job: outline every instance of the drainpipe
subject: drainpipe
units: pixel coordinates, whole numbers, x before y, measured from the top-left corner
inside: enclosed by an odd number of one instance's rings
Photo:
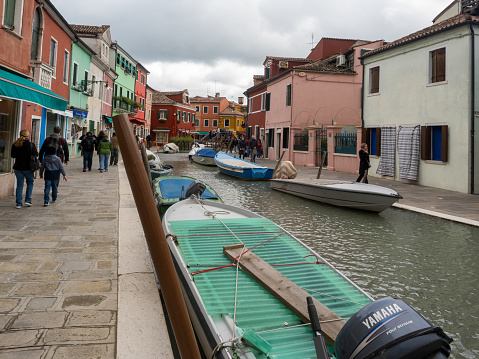
[[[470,137],[471,141],[471,178],[470,193],[474,195],[474,174],[475,170],[474,166],[475,156],[474,157],[475,151],[475,142],[474,144],[475,138],[475,35],[472,22],[470,23],[471,37],[471,133]]]
[[[364,128],[364,90],[365,72],[365,67],[363,59],[361,59],[361,63],[363,71],[362,71],[361,98],[361,127]]]

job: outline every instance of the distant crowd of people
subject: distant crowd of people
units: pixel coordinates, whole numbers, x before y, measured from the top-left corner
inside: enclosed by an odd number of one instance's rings
[[[11,157],[15,159],[13,167],[16,179],[16,209],[32,206],[32,195],[35,171],[39,170],[40,178],[45,180],[44,195],[44,206],[48,206],[57,200],[60,176],[67,181],[64,165],[68,165],[70,157],[69,148],[66,141],[61,135],[61,130],[60,126],[55,126],[51,135],[46,138],[38,151],[35,144],[30,141],[30,134],[28,130],[20,130],[20,136],[11,147]],[[96,150],[99,157],[99,169],[100,173],[108,171],[108,166],[114,166],[118,165],[119,149],[119,144],[117,136],[114,132],[110,140],[103,130],[96,136],[90,131],[80,137],[80,146],[83,159],[83,172],[92,170],[93,155]],[[24,183],[27,185],[24,201],[23,199],[23,191]]]
[[[251,136],[251,138],[246,140],[243,136],[239,136],[239,140],[234,140],[233,145],[237,149],[240,158],[244,159],[249,156],[251,162],[256,162],[256,158],[260,158],[263,157],[263,145],[260,139],[256,140],[254,136]]]

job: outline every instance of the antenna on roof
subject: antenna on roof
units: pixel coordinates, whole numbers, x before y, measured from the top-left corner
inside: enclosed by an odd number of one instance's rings
[[[311,38],[311,42],[307,44],[310,44],[311,46],[311,51],[315,50],[314,49],[314,45],[318,43],[316,42],[314,42],[314,33],[312,33]]]

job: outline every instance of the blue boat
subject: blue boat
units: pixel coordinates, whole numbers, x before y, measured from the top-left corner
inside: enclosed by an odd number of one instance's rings
[[[216,164],[221,172],[232,176],[247,180],[268,180],[272,178],[273,173],[274,169],[264,166],[259,165],[255,163],[249,162],[223,152],[218,152],[215,157]]]
[[[196,163],[211,166],[216,166],[215,159],[217,152],[212,149],[208,148],[203,148],[205,149],[201,149],[190,157]]]

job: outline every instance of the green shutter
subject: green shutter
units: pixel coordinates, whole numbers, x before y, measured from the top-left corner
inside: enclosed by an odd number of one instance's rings
[[[4,25],[11,28],[12,29],[14,28],[15,14],[15,6],[16,1],[14,0],[5,0],[5,8],[4,21]]]

